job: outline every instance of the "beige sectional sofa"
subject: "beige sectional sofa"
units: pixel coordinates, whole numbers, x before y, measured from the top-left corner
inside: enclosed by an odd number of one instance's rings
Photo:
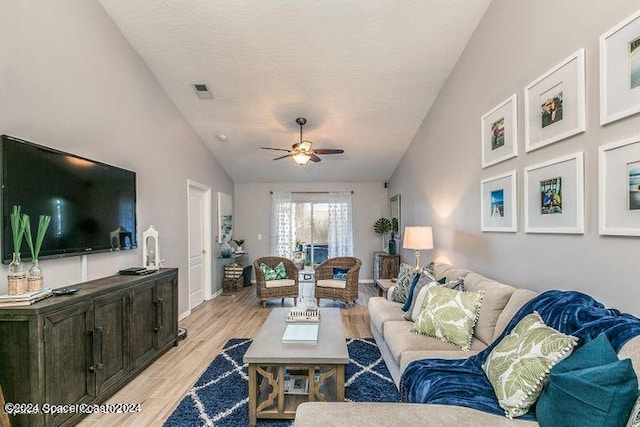
[[[394,381],[398,385],[403,371],[414,360],[434,358],[457,359],[466,358],[483,350],[503,331],[512,317],[523,305],[537,294],[529,290],[516,288],[485,277],[472,271],[456,268],[449,265],[435,263],[435,279],[446,277],[448,281],[464,276],[464,288],[468,291],[484,291],[485,295],[476,326],[470,351],[464,351],[454,345],[429,337],[407,331],[412,323],[404,319],[402,304],[390,301],[393,289],[389,290],[387,297],[374,297],[369,300],[369,310],[371,330]],[[424,404],[396,403],[306,403],[298,407],[294,427],[373,425],[382,426],[400,426],[405,421],[430,426],[450,425],[489,426],[537,426],[536,421],[514,420],[464,407]],[[620,359],[631,358],[636,373],[640,378],[640,335],[627,342],[619,352]]]

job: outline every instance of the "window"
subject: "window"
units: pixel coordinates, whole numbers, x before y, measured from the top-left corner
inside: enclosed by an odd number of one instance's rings
[[[295,251],[302,251],[305,260],[305,264],[316,266],[328,258],[329,215],[329,207],[327,202],[293,202],[293,243]]]

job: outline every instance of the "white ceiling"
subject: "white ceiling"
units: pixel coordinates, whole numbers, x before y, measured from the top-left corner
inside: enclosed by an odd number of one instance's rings
[[[171,98],[235,182],[384,181],[389,178],[412,139],[491,0],[107,0],[98,0],[147,64]],[[322,162],[298,166],[290,159],[271,161],[279,152],[260,150],[260,146],[287,148],[299,140],[299,129],[295,122],[296,117],[307,117],[303,138],[314,141],[314,148],[343,148],[346,154],[321,156]],[[192,83],[206,83],[214,96],[213,100],[198,99]],[[225,143],[216,137],[221,134],[228,136]]]

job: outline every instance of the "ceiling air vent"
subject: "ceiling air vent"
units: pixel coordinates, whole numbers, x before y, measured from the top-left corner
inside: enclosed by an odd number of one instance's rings
[[[198,97],[202,99],[213,99],[213,96],[206,85],[207,84],[194,84],[191,86],[193,86],[195,90]]]

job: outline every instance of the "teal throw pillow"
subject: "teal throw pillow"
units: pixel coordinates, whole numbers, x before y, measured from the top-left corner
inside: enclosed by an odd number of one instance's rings
[[[275,268],[271,268],[265,264],[261,262],[260,268],[263,272],[265,276],[265,280],[269,281],[272,280],[276,280],[287,279],[287,273],[284,265],[281,261]]]
[[[578,349],[568,358],[560,362],[551,370],[549,382],[538,401],[536,409],[536,416],[541,427],[567,427],[571,426],[590,427],[615,427],[624,426],[635,403],[638,392],[638,381],[630,359],[619,360],[606,335],[603,333]]]
[[[402,308],[402,311],[407,312],[411,306],[413,297],[416,287],[417,284],[422,275],[423,274],[416,274],[411,284],[409,291],[407,295],[407,298]]]
[[[346,280],[349,269],[337,268],[333,268],[333,277],[332,275],[333,280],[347,281]]]

